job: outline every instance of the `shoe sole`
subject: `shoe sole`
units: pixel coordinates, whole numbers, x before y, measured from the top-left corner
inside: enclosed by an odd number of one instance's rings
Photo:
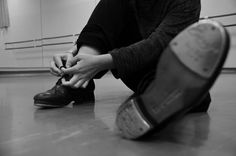
[[[70,104],[71,102],[67,104],[58,104],[57,102],[57,105],[53,105],[53,104],[45,102],[46,101],[34,101],[34,105],[38,107],[45,108],[58,108],[65,107],[65,106]]]
[[[116,124],[119,130],[124,137],[130,139],[136,139],[146,134],[152,130],[161,129],[161,127],[176,118],[182,116],[196,106],[197,106],[202,97],[207,93],[219,74],[228,53],[229,45],[229,36],[227,32],[219,23],[207,20],[205,20],[190,26],[174,38],[163,53],[157,66],[156,77],[154,81],[152,82],[141,96],[130,100],[121,105],[117,113]]]

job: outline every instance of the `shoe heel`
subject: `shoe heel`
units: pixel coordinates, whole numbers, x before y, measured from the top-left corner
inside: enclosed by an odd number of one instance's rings
[[[131,139],[136,139],[146,134],[153,129],[153,126],[146,117],[145,117],[137,104],[137,102],[135,98],[134,99],[130,99],[128,100],[120,106],[117,112],[116,123],[118,130],[123,136],[124,138]]]

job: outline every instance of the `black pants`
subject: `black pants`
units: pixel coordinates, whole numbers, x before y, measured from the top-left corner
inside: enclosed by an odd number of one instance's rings
[[[140,32],[136,17],[134,11],[129,3],[129,0],[101,0],[93,12],[87,24],[82,31],[77,41],[78,48],[83,44],[89,45],[95,47],[104,53],[106,53],[110,50],[130,45],[143,39]],[[145,89],[154,78],[156,72],[150,69],[150,71],[141,71],[135,75],[125,77],[121,79],[127,86],[137,94],[144,93]],[[209,93],[206,97],[207,98],[203,99],[202,105],[196,110],[199,111],[205,111],[208,109],[210,101],[211,101]],[[101,72],[100,74],[95,77],[100,78],[105,72]],[[112,71],[112,72],[116,78],[116,72]]]
[[[139,31],[139,28],[133,11],[129,4],[129,0],[101,0],[93,12],[87,24],[84,28],[80,35],[79,40],[78,38],[77,44],[86,44],[98,48],[101,52],[106,53],[111,50],[117,48],[124,47],[139,41],[143,39]],[[132,75],[132,77],[128,76],[121,79],[129,88],[135,92],[140,92],[139,86],[140,82],[147,73],[141,72],[136,75]],[[112,72],[116,78],[117,77],[115,69]],[[101,78],[102,73],[101,73],[94,78]]]

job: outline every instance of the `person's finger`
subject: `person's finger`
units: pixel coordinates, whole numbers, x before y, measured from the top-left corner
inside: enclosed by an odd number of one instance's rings
[[[65,84],[69,81],[66,81],[64,77],[61,79],[62,86],[63,85]]]
[[[76,60],[75,57],[74,59],[72,55],[68,55],[67,60],[65,65],[67,69],[68,68],[69,68],[75,64],[76,64]]]
[[[78,73],[79,67],[79,62],[82,61],[82,60],[87,58],[88,57],[92,57],[87,55],[82,54],[78,54],[80,55],[77,55],[71,59],[70,63],[73,65],[75,65],[69,68],[63,69],[63,72],[66,74],[73,74]],[[78,63],[77,64],[77,65],[74,64]]]
[[[55,64],[59,69],[63,66],[62,57],[59,55],[57,55],[53,57],[53,61],[54,59]]]
[[[50,69],[50,73],[55,76],[59,77],[62,76],[52,71],[51,67]]]
[[[86,81],[85,79],[81,79],[72,87],[76,88],[80,88]]]
[[[86,80],[82,86],[82,88],[86,88],[88,86],[89,80],[87,80],[87,82]]]
[[[51,61],[50,65],[51,63],[51,65],[50,69],[52,73],[56,74],[57,75],[61,75],[62,74],[61,71],[56,65],[54,61]]]
[[[73,74],[78,73],[78,64],[69,68],[62,68],[62,72],[65,74]]]
[[[68,81],[66,81],[63,77],[62,81],[62,85],[67,86],[73,87],[79,80],[79,76],[77,75],[73,75],[71,79]]]

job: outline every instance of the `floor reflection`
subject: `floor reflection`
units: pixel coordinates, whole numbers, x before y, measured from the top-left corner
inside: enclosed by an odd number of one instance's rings
[[[34,118],[35,122],[42,125],[42,126],[50,124],[52,126],[57,126],[55,127],[59,129],[62,128],[66,128],[77,125],[85,124],[92,120],[94,120],[95,116],[94,115],[94,104],[85,104],[83,105],[72,105],[72,107],[68,107],[52,109],[35,109],[34,114]]]
[[[176,122],[171,124],[163,130],[157,135],[154,137],[159,140],[177,143],[195,147],[199,147],[203,145],[205,141],[207,141],[209,133],[210,122],[210,118],[209,114],[205,113],[194,113],[188,115],[182,119],[177,121]]]

